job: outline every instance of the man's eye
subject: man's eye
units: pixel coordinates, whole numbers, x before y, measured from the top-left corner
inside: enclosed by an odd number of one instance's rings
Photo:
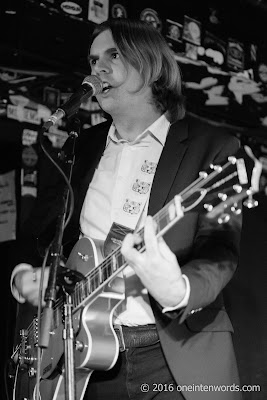
[[[96,65],[96,61],[98,61],[96,59],[92,59],[91,58],[90,63],[91,66]]]
[[[115,52],[111,54],[111,56],[114,60],[115,59],[119,58],[119,53],[117,52]]]

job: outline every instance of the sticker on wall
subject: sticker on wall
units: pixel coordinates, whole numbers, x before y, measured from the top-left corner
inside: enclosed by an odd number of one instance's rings
[[[35,170],[28,170],[22,169],[21,172],[21,195],[22,197],[26,196],[37,197],[37,171]]]
[[[185,53],[186,57],[191,59],[195,61],[198,59],[198,46],[195,45],[191,43],[186,43],[185,48]]]
[[[166,28],[165,32],[166,40],[169,46],[173,51],[175,53],[183,53],[184,55],[184,43],[182,39],[183,29],[183,25],[175,21],[168,19],[166,21]]]
[[[258,81],[266,85],[267,83],[267,64],[262,62],[258,65],[257,69],[257,73]]]
[[[24,148],[22,152],[22,161],[25,166],[30,167],[36,166],[36,165],[38,161],[38,156],[35,150],[32,146],[28,146]]]
[[[59,107],[60,103],[60,90],[52,87],[44,87],[43,92],[43,99],[47,106],[51,108],[55,108]]]
[[[107,20],[109,15],[109,0],[89,0],[88,13],[88,20],[96,23],[99,24]]]
[[[244,46],[241,42],[231,39],[228,40],[227,57],[227,65],[229,69],[240,71],[244,70]]]
[[[250,44],[250,58],[252,63],[256,63],[257,59],[257,54],[258,48],[256,44]]]
[[[184,40],[198,46],[199,45],[201,44],[201,23],[198,21],[187,16],[184,16],[184,20],[183,37]]]
[[[23,146],[30,146],[37,143],[38,132],[28,129],[23,129],[22,136],[22,142]]]
[[[204,61],[208,64],[212,66],[216,66],[220,67],[224,65],[226,53],[226,43],[218,37],[207,31],[206,31],[204,36],[202,40],[202,46],[199,46],[198,51],[198,59]]]
[[[78,3],[70,1],[63,1],[60,6],[64,13],[74,16],[77,16],[81,14],[83,10],[81,6]]]
[[[16,240],[16,207],[15,184],[15,171],[13,170],[5,174],[0,174],[0,242],[4,242],[10,240]]]
[[[8,104],[7,109],[7,118],[18,120],[18,121],[23,122],[23,121],[38,125],[40,124],[41,120],[36,110],[29,109],[19,106],[14,106],[10,104]]]
[[[114,4],[111,9],[111,14],[112,18],[127,18],[127,12],[124,6],[120,4]]]
[[[173,41],[180,42],[182,41],[182,31],[183,27],[180,23],[167,19],[166,22],[166,37],[173,40]]]
[[[162,23],[159,17],[158,18],[158,13],[154,10],[150,8],[146,8],[141,12],[140,17],[141,20],[153,25],[157,30],[161,31],[162,27]]]
[[[50,140],[54,148],[62,148],[68,137],[68,133],[65,131],[59,129],[58,130],[56,126],[51,126],[48,132],[45,132],[44,135],[48,137]]]

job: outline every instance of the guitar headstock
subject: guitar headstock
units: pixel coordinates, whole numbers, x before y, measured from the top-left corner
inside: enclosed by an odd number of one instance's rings
[[[257,206],[257,201],[253,198],[253,194],[259,191],[259,183],[262,169],[262,165],[254,156],[250,148],[245,146],[238,151],[234,156],[230,156],[225,162],[220,165],[210,165],[209,170],[199,173],[199,179],[188,189],[182,193],[182,202],[184,213],[193,210],[202,213],[206,213],[206,217],[210,219],[216,219],[219,224],[228,223],[232,215],[239,215],[242,211],[242,204],[249,208]]]

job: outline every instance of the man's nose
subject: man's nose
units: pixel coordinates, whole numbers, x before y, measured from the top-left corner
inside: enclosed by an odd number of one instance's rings
[[[108,64],[105,60],[102,59],[101,61],[100,58],[94,67],[95,72],[102,73],[109,73],[111,70],[110,66]]]

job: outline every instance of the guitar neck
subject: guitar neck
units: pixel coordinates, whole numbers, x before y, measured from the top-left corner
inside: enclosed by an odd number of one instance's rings
[[[202,200],[210,194],[214,197],[214,191],[218,196],[218,187],[221,187],[233,179],[235,182],[239,174],[237,168],[233,168],[233,170],[229,175],[228,168],[237,163],[235,158],[231,157],[229,161],[221,167],[216,168],[209,173],[206,172],[200,173],[198,178],[182,192],[166,204],[153,218],[157,227],[156,234],[158,237],[163,235],[183,217],[184,213],[194,209],[200,211],[200,205],[202,205],[201,212],[209,212],[208,208],[203,207]],[[121,246],[118,246],[114,251],[97,266],[86,275],[85,279],[76,284],[75,289],[72,295],[73,304],[75,309],[79,308],[88,298],[101,290],[119,273],[127,266],[127,264],[121,252]],[[144,229],[143,227],[137,232],[141,239],[141,241],[137,248],[141,252],[145,251],[144,234]],[[219,183],[217,179],[219,173],[221,177]],[[223,173],[227,171],[226,175]]]

